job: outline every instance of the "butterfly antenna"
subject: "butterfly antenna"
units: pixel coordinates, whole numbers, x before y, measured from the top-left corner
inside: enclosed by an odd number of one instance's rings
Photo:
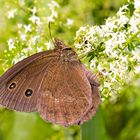
[[[53,44],[55,44],[53,38],[52,39],[51,28],[51,22],[48,23],[49,33],[50,37]]]

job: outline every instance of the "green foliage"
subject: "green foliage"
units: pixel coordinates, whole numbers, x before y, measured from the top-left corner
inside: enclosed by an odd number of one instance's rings
[[[0,140],[10,140],[14,139],[19,140],[23,140],[27,139],[28,140],[32,140],[36,139],[43,140],[48,138],[49,139],[53,139],[57,140],[61,139],[64,140],[68,138],[69,139],[71,139],[72,136],[74,139],[78,139],[78,136],[79,128],[73,127],[68,128],[70,129],[64,128],[62,127],[57,125],[53,125],[49,123],[44,122],[36,113],[30,113],[30,114],[18,112],[9,111],[5,109],[1,109],[1,113],[2,115],[0,119],[0,129],[1,135]]]

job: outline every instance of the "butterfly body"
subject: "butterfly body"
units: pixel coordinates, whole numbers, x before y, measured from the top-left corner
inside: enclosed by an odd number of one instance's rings
[[[99,92],[98,90],[99,82],[96,76],[91,72],[89,72],[79,60],[77,55],[73,49],[66,46],[63,42],[59,40],[55,40],[55,44],[56,48],[54,50],[38,53],[27,58],[17,63],[0,77],[0,104],[7,107],[7,108],[12,109],[19,111],[28,112],[38,111],[43,119],[52,122],[66,126],[77,124],[81,124],[91,118],[95,113],[98,106],[100,102]]]

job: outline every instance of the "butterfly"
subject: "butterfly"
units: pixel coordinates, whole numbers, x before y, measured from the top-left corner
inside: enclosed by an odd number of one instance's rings
[[[79,125],[92,118],[95,113],[97,108],[100,103],[99,88],[98,90],[100,84],[97,76],[90,71],[82,64],[78,58],[78,56],[74,50],[66,45],[60,39],[55,39],[55,49],[37,53],[24,59],[13,66],[3,74],[0,78],[0,104],[10,109],[23,112],[38,112],[43,120],[51,122],[65,126],[75,125]]]

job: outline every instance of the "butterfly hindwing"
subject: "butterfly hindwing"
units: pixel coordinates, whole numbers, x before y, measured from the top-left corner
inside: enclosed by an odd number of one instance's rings
[[[42,91],[43,94],[41,94],[40,100],[38,103],[38,110],[40,113],[43,119],[52,122],[66,126],[67,126],[78,123],[79,121],[82,117],[90,108],[92,104],[91,93],[91,87],[88,80],[85,75],[83,69],[82,71],[82,66],[80,62],[79,61],[70,63],[67,63],[62,65],[60,60],[52,68],[52,70],[50,67],[50,73],[46,73],[44,80],[41,87],[40,92]]]
[[[99,93],[99,87],[100,83],[96,75],[94,74],[83,65],[83,69],[85,74],[88,79],[91,86],[92,92],[92,105],[90,109],[88,111],[82,118],[79,122],[79,124],[82,124],[86,121],[92,118],[96,113],[96,111],[98,107],[101,102],[100,96]]]

